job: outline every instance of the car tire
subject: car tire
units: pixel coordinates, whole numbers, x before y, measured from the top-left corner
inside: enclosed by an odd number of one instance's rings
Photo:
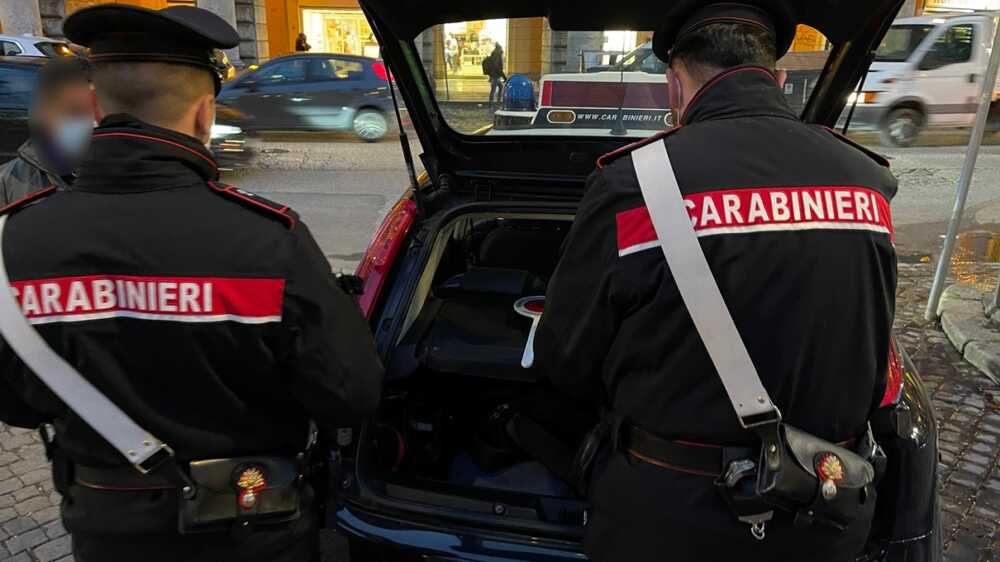
[[[356,135],[362,140],[366,142],[375,142],[383,138],[388,133],[388,122],[385,117],[380,111],[372,109],[362,109],[356,115],[353,122],[353,129]]]
[[[920,111],[910,108],[899,108],[891,111],[885,119],[880,130],[880,138],[883,146],[892,147],[909,147],[915,143],[923,126],[924,117]]]

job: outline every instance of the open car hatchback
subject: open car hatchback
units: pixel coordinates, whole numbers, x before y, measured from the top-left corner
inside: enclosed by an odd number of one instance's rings
[[[339,433],[327,521],[349,539],[352,560],[545,561],[586,559],[580,546],[588,509],[586,501],[540,464],[505,446],[496,424],[515,403],[523,407],[539,392],[538,372],[521,367],[532,319],[514,311],[517,300],[544,293],[596,158],[671,124],[663,64],[649,51],[648,42],[670,1],[629,0],[582,6],[568,0],[446,0],[428,1],[360,0],[420,139],[424,169],[388,214],[359,265],[360,306],[368,319],[388,372],[380,416]],[[885,395],[871,423],[889,459],[888,472],[879,484],[876,520],[863,560],[931,561],[940,559],[936,488],[936,427],[928,393],[903,350],[893,348]],[[784,94],[807,122],[833,126],[900,6],[901,0],[785,0],[812,34],[816,52],[794,53],[778,64],[791,72]],[[504,47],[508,82],[499,100],[492,100],[483,60],[497,43]]]

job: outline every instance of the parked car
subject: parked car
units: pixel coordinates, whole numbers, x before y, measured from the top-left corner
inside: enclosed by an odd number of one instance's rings
[[[988,63],[994,28],[994,19],[999,13],[986,13],[938,15],[899,19],[893,24],[877,49],[875,58],[861,92],[851,94],[850,102],[858,101],[851,127],[879,130],[883,144],[890,146],[911,146],[924,128],[933,126],[952,127],[968,127],[973,124],[978,107],[977,101]],[[1000,79],[993,87],[993,102],[1000,98]]]
[[[17,157],[17,150],[29,136],[28,121],[35,75],[46,62],[44,58],[25,56],[0,57],[0,164]]]
[[[276,58],[225,84],[218,98],[220,104],[239,110],[247,118],[241,125],[246,131],[353,131],[361,140],[375,142],[388,134],[393,113],[389,76],[385,65],[378,60],[366,57],[336,54],[309,53]]]
[[[73,52],[67,42],[51,38],[27,35],[0,35],[0,56],[56,57],[61,56],[72,56]]]
[[[391,0],[360,0],[408,107],[421,144],[426,171],[401,197],[378,228],[349,286],[359,288],[358,304],[368,319],[387,371],[381,413],[361,426],[338,431],[327,522],[347,536],[353,560],[544,561],[583,561],[581,542],[589,505],[552,474],[525,459],[497,474],[475,459],[499,454],[489,424],[497,408],[532,393],[539,385],[536,372],[520,367],[531,321],[516,314],[512,306],[520,297],[543,294],[597,157],[633,141],[628,133],[643,129],[626,124],[623,135],[598,127],[583,135],[555,129],[497,135],[476,129],[475,121],[461,122],[468,109],[437,103],[431,69],[420,69],[416,38],[430,36],[429,28],[446,23],[510,17],[545,17],[570,45],[583,30],[621,29],[650,30],[670,6],[651,0],[615,4],[613,9],[584,10],[561,0],[512,1],[501,6],[490,0],[409,4]],[[888,456],[888,470],[878,484],[877,514],[867,549],[858,560],[937,562],[941,555],[937,492],[937,439],[933,408],[925,387],[906,354],[892,344],[884,394],[870,423]],[[786,0],[805,23],[821,31],[834,45],[830,60],[802,116],[806,122],[834,125],[852,88],[899,7],[897,0],[874,0],[837,10],[812,0]]]
[[[0,164],[17,157],[17,150],[29,137],[28,120],[36,74],[47,61],[40,57],[13,56],[0,58]],[[253,153],[246,144],[247,135],[239,126],[233,123],[239,119],[238,113],[228,108],[220,107],[217,112],[217,125],[213,128],[210,148],[219,162],[220,168],[230,170],[247,166],[253,157]]]

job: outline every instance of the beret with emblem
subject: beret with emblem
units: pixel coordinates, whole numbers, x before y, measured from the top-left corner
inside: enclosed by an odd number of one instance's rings
[[[239,45],[239,35],[233,27],[218,15],[206,10],[189,6],[174,6],[159,10],[152,10],[136,6],[115,4],[103,4],[79,10],[68,17],[64,23],[64,34],[72,41],[89,48],[91,60],[95,62],[159,62],[189,65],[204,68],[212,73],[218,93],[224,69],[219,49],[229,49]]]

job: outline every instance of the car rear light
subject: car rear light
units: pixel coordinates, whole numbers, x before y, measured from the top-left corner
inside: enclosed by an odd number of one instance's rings
[[[889,358],[885,391],[879,406],[880,408],[894,405],[898,403],[902,394],[904,379],[904,368],[894,339],[890,340]]]
[[[405,196],[397,202],[387,215],[372,239],[356,271],[356,275],[363,280],[363,292],[357,300],[365,318],[370,318],[376,302],[394,261],[403,244],[404,239],[415,221],[417,209],[415,201]]]
[[[544,81],[542,82],[540,98],[541,100],[539,105],[542,107],[550,107],[552,102],[552,97],[553,87],[551,81]]]
[[[572,124],[576,119],[576,113],[570,110],[556,110],[548,113],[547,117],[548,123],[559,124]]]
[[[390,81],[394,82],[394,79],[390,75],[387,68],[384,63],[380,62],[376,62],[372,64],[372,70],[379,79],[383,81]]]

